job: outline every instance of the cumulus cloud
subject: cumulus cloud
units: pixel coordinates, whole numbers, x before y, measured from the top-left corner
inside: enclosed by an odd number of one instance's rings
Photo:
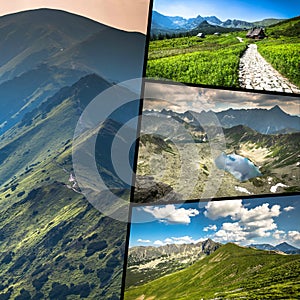
[[[161,246],[169,244],[191,244],[191,243],[195,244],[199,242],[205,240],[203,239],[198,239],[196,240],[194,239],[190,236],[183,236],[181,237],[169,237],[163,240],[156,240],[154,243],[154,245],[159,246]]]
[[[300,247],[300,232],[295,230],[293,230],[286,232],[282,230],[275,230],[275,231],[272,236],[279,242],[277,243],[287,242],[298,247]]]
[[[287,237],[293,241],[296,242],[300,242],[300,232],[298,231],[290,231],[287,233]]]
[[[283,210],[287,212],[291,211],[295,209],[295,207],[289,206],[287,208],[286,206]]]
[[[200,212],[196,209],[192,209],[176,208],[175,205],[167,205],[161,207],[157,206],[153,207],[146,207],[142,209],[146,212],[149,213],[161,222],[164,222],[170,224],[189,224],[191,221],[191,217],[197,216]]]
[[[215,225],[210,225],[208,226],[203,228],[203,231],[207,232],[208,231],[216,231],[217,230],[217,226]]]
[[[249,210],[246,208],[242,208],[240,211],[240,218],[242,222],[250,224],[253,223],[270,219],[272,217],[278,217],[280,213],[280,206],[278,205],[273,205],[270,209],[269,207],[269,203],[265,203],[261,205]]]
[[[247,108],[246,109],[258,108],[269,109],[276,105],[278,105],[286,112],[293,115],[300,115],[299,103],[298,99],[294,97],[277,95],[255,93],[213,89],[187,86],[179,84],[175,85],[160,83],[147,82],[145,89],[145,96],[154,99],[163,99],[152,102],[144,101],[144,108],[160,110],[164,108],[167,109],[171,109],[178,112],[184,112],[188,110],[191,110],[199,112],[203,110],[211,110],[215,112],[225,110],[230,108],[239,109]]]
[[[236,223],[223,223],[222,228],[218,231],[216,232],[215,237],[216,241],[225,242],[223,241],[227,242],[231,241],[238,242],[244,241],[246,238],[247,234],[239,224],[240,223],[234,222]]]
[[[207,207],[206,216],[217,218],[221,216],[226,217],[231,217],[232,220],[237,222],[227,222],[223,223],[221,229],[214,234],[218,241],[222,241],[229,242],[227,241],[237,242],[248,241],[260,237],[269,237],[273,230],[277,229],[277,225],[274,220],[274,218],[280,216],[280,205],[274,205],[270,208],[268,202],[251,209],[244,207],[240,201],[238,205],[234,207],[228,204],[223,206],[223,210],[218,209],[215,207]],[[277,231],[275,235],[279,238],[282,232]]]
[[[208,203],[205,207],[206,211],[204,213],[205,216],[210,219],[215,220],[222,217],[226,217],[230,216],[233,220],[234,219],[238,216],[240,212],[243,207],[242,204],[242,200],[227,200],[223,201],[214,201],[208,202]]]
[[[159,240],[156,240],[153,244],[157,246],[163,246],[164,244],[165,243]]]
[[[137,242],[142,243],[151,243],[151,241],[150,240],[138,239]]]
[[[284,238],[285,238],[286,234],[285,235],[285,231],[279,230],[275,230],[274,234],[273,232],[273,236],[276,240],[280,240]]]

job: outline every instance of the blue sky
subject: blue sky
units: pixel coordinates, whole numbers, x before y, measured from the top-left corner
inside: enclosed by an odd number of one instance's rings
[[[287,242],[292,245],[300,248],[300,227],[298,219],[300,215],[300,196],[290,196],[286,197],[281,197],[240,200],[233,200],[187,203],[180,205],[141,206],[133,207],[132,214],[132,221],[130,235],[129,247],[138,246],[159,246],[172,243],[193,243],[210,238],[221,243],[234,242],[241,245],[248,245],[252,243],[268,243],[275,245],[283,242]]]
[[[210,16],[214,15],[223,21],[230,19],[238,19],[248,21],[258,21],[267,18],[291,18],[300,15],[300,0],[289,0],[285,1],[271,0],[251,1],[247,0],[229,0],[231,1],[217,0],[210,1],[204,0],[154,0],[153,9],[165,15],[172,16],[181,16],[187,18],[196,17],[197,15],[206,16]]]

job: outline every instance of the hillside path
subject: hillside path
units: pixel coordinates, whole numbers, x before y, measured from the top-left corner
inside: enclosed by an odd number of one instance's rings
[[[258,53],[256,44],[250,44],[242,57],[241,56],[239,67],[239,80],[241,88],[272,91],[292,93],[300,93],[300,91],[295,85],[291,83],[285,78],[277,71]]]

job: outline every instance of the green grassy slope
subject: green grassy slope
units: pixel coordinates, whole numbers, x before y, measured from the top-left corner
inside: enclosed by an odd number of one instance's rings
[[[281,22],[278,24],[267,27],[266,32],[268,39],[262,40],[257,43],[259,51],[264,58],[278,71],[296,85],[300,87],[300,76],[299,72],[300,56],[300,16],[295,18]]]
[[[139,287],[130,289],[125,294],[125,300],[136,299],[144,294],[146,299],[237,299],[241,298],[246,299],[287,299],[297,299],[300,295],[299,277],[300,263],[300,255],[282,255],[267,251],[245,248],[230,243],[219,248],[216,252],[186,269],[161,278]]]
[[[165,78],[183,82],[231,86],[238,87],[238,70],[239,58],[246,48],[246,43],[240,43],[236,36],[245,37],[245,32],[234,33],[222,34],[221,36],[209,35],[204,39],[200,39],[197,37],[188,37],[171,39],[159,41],[154,41],[150,42],[149,53],[149,57],[146,74],[148,77]]]
[[[267,156],[273,159],[264,166],[272,169],[281,167],[288,166],[296,165],[298,158],[300,154],[300,134],[299,132],[283,134],[276,134],[268,135],[259,133],[247,127],[240,125],[224,130],[226,137],[227,141],[227,145],[236,148],[237,151],[240,145],[244,143],[252,143],[253,147],[257,148],[264,147],[270,149],[270,154]]]

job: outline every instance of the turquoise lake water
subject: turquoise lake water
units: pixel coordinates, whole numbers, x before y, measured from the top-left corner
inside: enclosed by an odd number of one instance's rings
[[[232,154],[228,154],[222,153],[222,154],[218,156],[215,160],[215,164],[219,169],[224,170],[230,173],[237,179],[241,181],[245,181],[249,179],[257,177],[262,175],[258,167],[253,164],[249,159],[234,153]]]

